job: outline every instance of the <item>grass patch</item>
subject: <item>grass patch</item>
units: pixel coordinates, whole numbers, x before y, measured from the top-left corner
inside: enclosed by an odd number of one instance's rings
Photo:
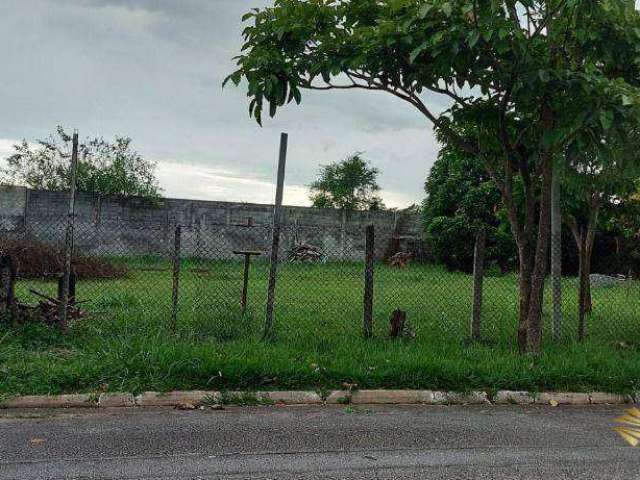
[[[492,276],[485,279],[482,342],[467,342],[471,309],[471,278],[466,274],[448,272],[433,266],[413,265],[403,271],[376,264],[374,304],[375,338],[366,342],[362,337],[362,264],[345,262],[320,265],[282,264],[278,280],[274,340],[261,342],[268,265],[256,260],[251,268],[248,309],[242,314],[239,304],[242,281],[242,265],[238,262],[207,262],[191,259],[183,261],[177,331],[170,333],[172,279],[170,264],[151,257],[127,261],[128,277],[110,280],[83,280],[78,282],[78,298],[86,302],[87,318],[73,324],[66,335],[49,328],[31,324],[15,327],[0,326],[0,395],[66,393],[71,392],[194,389],[224,390],[293,389],[327,390],[340,388],[343,383],[357,384],[361,388],[427,388],[466,391],[473,389],[555,390],[629,392],[640,388],[640,288],[637,281],[593,290],[594,313],[588,318],[588,340],[581,344],[576,343],[576,279],[565,279],[563,343],[557,345],[549,339],[550,295],[546,295],[544,354],[538,359],[519,356],[514,351],[517,311],[517,280],[515,275]],[[388,318],[396,307],[406,311],[417,338],[404,341],[387,340]],[[53,295],[56,289],[55,281],[19,280],[16,294],[24,301],[35,301],[29,288]]]

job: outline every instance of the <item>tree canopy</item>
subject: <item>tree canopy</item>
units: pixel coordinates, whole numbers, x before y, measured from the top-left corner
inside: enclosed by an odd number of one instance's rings
[[[487,248],[486,259],[499,265],[503,271],[513,266],[515,247],[508,223],[503,213],[500,193],[477,161],[462,153],[454,147],[445,146],[440,152],[425,183],[425,191],[427,196],[424,201],[422,211],[428,244],[436,261],[445,265],[450,269],[470,272],[473,265],[475,235],[482,229],[487,233]]]
[[[310,185],[311,191],[310,198],[314,207],[323,208],[335,208],[347,210],[379,210],[385,207],[381,199],[375,194],[381,189],[377,183],[378,169],[372,167],[362,158],[362,154],[356,153],[339,162],[335,162],[322,167],[316,180]]]
[[[139,196],[149,198],[156,198],[161,194],[155,174],[155,164],[145,159],[131,147],[132,140],[127,137],[116,137],[112,143],[101,138],[88,139],[79,144],[77,183],[77,190],[105,195]],[[6,159],[7,167],[0,171],[0,177],[4,183],[24,185],[34,189],[51,190],[64,190],[69,189],[71,181],[70,163],[72,146],[72,136],[59,125],[55,133],[48,138],[37,140],[33,146],[25,140],[14,146],[15,152]]]
[[[518,249],[520,295],[518,339],[519,350],[539,354],[542,336],[541,310],[550,234],[552,164],[571,143],[582,149],[597,149],[599,158],[606,159],[610,146],[624,141],[628,126],[640,123],[640,19],[633,0],[383,0],[275,0],[274,6],[250,11],[243,19],[251,22],[245,29],[242,53],[237,59],[238,69],[226,79],[237,84],[246,80],[250,114],[260,122],[266,106],[271,116],[289,102],[301,103],[301,90],[333,90],[356,89],[388,93],[411,105],[432,123],[437,133],[479,161],[500,192]],[[521,203],[514,197],[515,183],[521,182],[524,199]],[[442,109],[442,99],[450,106]]]

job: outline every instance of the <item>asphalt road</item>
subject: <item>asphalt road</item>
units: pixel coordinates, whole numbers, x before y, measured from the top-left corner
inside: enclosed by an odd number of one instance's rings
[[[490,407],[387,406],[383,407],[277,407],[231,408],[221,411],[182,411],[167,409],[44,412],[26,411],[0,411],[0,479],[202,479],[225,478],[297,479],[422,479],[426,478],[449,479],[640,479],[640,449],[629,448],[611,429],[614,418],[623,412],[624,407]]]

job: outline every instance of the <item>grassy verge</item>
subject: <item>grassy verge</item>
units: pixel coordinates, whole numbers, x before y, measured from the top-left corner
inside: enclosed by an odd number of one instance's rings
[[[181,281],[180,314],[175,336],[167,329],[171,294],[171,274],[161,265],[158,270],[148,270],[143,263],[134,266],[125,280],[81,282],[77,290],[80,300],[87,299],[88,318],[75,323],[66,335],[39,325],[0,328],[0,395],[101,391],[129,391],[185,389],[235,390],[310,388],[320,390],[339,388],[345,381],[363,388],[512,389],[628,392],[640,388],[640,326],[640,289],[635,283],[594,290],[594,313],[589,320],[590,338],[583,344],[574,343],[575,280],[566,280],[564,342],[558,345],[546,339],[543,357],[536,360],[516,355],[512,347],[515,334],[516,288],[514,275],[486,279],[483,334],[487,340],[479,344],[466,343],[472,286],[468,276],[422,265],[398,271],[379,265],[376,270],[376,338],[368,342],[361,338],[362,292],[362,266],[357,264],[307,265],[284,265],[279,279],[276,326],[277,336],[272,342],[260,342],[267,266],[256,262],[251,273],[249,310],[242,316],[237,305],[241,286],[241,266],[235,262],[184,263]],[[417,338],[397,341],[385,338],[390,312],[397,307],[407,310]],[[29,287],[52,293],[56,286],[52,282],[21,281],[17,294],[26,301]]]

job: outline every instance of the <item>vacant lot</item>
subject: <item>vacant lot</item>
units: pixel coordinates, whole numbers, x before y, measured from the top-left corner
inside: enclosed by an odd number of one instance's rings
[[[128,277],[115,280],[79,281],[77,293],[87,317],[74,323],[66,335],[42,326],[27,325],[16,328],[0,328],[0,395],[104,390],[275,388],[332,388],[348,382],[364,387],[396,387],[457,389],[490,388],[630,391],[640,387],[640,285],[631,281],[593,289],[594,312],[588,319],[588,341],[576,344],[576,279],[565,280],[563,342],[555,345],[549,337],[550,295],[546,295],[545,319],[547,335],[543,356],[535,361],[514,353],[517,304],[516,275],[490,276],[485,279],[482,343],[471,344],[467,341],[471,311],[471,279],[469,275],[447,272],[435,266],[414,265],[402,270],[376,264],[375,311],[375,339],[362,339],[363,271],[362,263],[282,264],[279,271],[276,308],[276,338],[269,342],[261,342],[268,264],[255,260],[250,273],[248,310],[242,315],[239,304],[242,284],[242,263],[184,260],[181,265],[178,326],[174,335],[170,329],[172,286],[171,265],[150,259],[117,260],[128,264]],[[415,338],[388,340],[389,314],[397,308],[406,310]],[[56,291],[55,281],[20,280],[17,293],[22,301],[37,301],[30,288],[50,295]]]

